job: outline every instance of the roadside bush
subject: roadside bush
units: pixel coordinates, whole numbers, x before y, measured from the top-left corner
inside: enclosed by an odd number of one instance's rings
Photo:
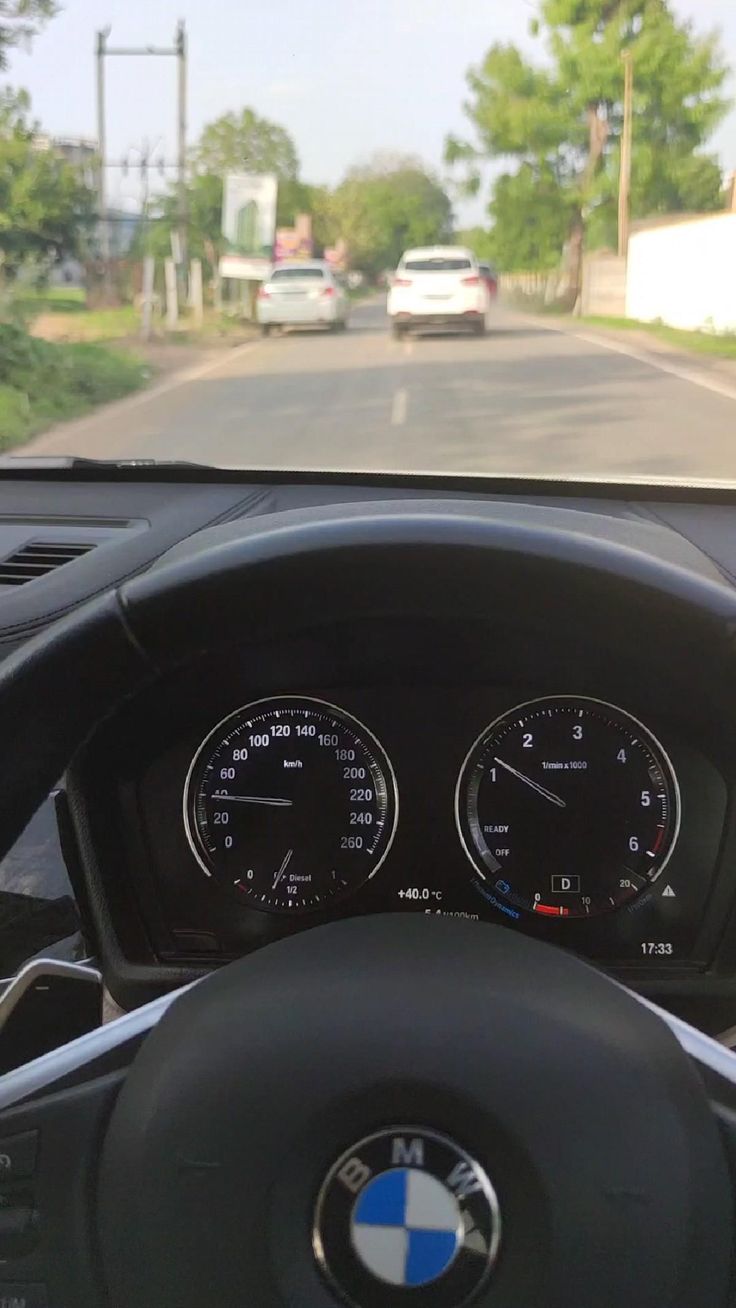
[[[46,343],[30,336],[24,329],[14,323],[6,322],[0,324],[0,380],[12,385],[16,383],[12,379],[36,369],[42,365],[48,347]]]
[[[144,365],[133,357],[95,344],[56,344],[32,337],[15,323],[0,323],[0,447],[4,448],[26,438],[53,421],[79,415],[94,405],[119,398],[137,389],[145,383],[149,374]]]
[[[0,384],[0,451],[20,441],[26,436],[28,429],[30,408],[27,396],[12,387]]]
[[[146,371],[140,362],[129,355],[93,344],[80,344],[63,347],[65,355],[66,376],[70,389],[93,405],[114,398],[120,397],[139,387]]]

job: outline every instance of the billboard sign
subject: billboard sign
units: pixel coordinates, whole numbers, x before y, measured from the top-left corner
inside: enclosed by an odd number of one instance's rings
[[[346,271],[348,264],[348,250],[345,242],[342,238],[337,241],[336,245],[325,249],[325,259],[334,271]]]
[[[231,253],[271,260],[275,239],[278,182],[274,175],[263,174],[229,173],[224,180],[222,223],[222,232]]]
[[[293,228],[279,228],[276,233],[275,256],[275,261],[301,259],[310,259],[313,254],[313,244],[311,240],[303,237]]]
[[[222,278],[249,281],[265,281],[271,273],[272,264],[270,259],[231,254],[221,255],[219,262],[219,273]]]
[[[314,251],[314,245],[312,237],[312,217],[308,214],[298,214],[293,227],[277,228],[274,252],[275,261],[309,259],[313,257]]]

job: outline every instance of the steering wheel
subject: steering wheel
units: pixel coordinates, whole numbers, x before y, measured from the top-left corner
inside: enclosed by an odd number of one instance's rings
[[[453,1308],[467,1302],[499,1308],[723,1308],[731,1301],[736,1057],[569,954],[496,926],[421,915],[363,917],[318,927],[261,950],[7,1075],[0,1084],[0,1151],[16,1159],[12,1194],[35,1214],[19,1256],[0,1264],[0,1302],[82,1308],[328,1308],[342,1302],[358,1308]],[[9,748],[0,755],[0,850],[6,851],[85,738],[124,698],[207,646],[248,642],[359,618],[475,618],[495,613],[546,640],[552,620],[588,630],[605,617],[623,651],[666,643],[669,658],[717,704],[734,704],[736,597],[721,583],[584,535],[427,502],[292,512],[267,527],[184,554],[86,605],[26,645],[0,668],[0,716]]]

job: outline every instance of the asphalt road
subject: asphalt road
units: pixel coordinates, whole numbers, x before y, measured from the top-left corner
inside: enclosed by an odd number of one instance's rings
[[[597,339],[591,328],[565,330],[497,308],[487,338],[429,334],[403,341],[390,338],[382,302],[358,305],[345,335],[296,331],[249,343],[209,358],[183,380],[174,376],[139,395],[38,437],[26,447],[27,453],[177,459],[258,468],[418,471],[592,477],[736,478],[736,371],[659,350],[642,354],[627,344]]]

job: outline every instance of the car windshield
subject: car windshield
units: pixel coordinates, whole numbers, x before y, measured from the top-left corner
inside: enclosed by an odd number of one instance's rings
[[[0,450],[8,456],[183,461],[244,469],[449,475],[465,478],[736,484],[736,5],[733,0],[493,0],[315,0],[315,4],[180,0],[145,6],[114,0],[0,0]]]

